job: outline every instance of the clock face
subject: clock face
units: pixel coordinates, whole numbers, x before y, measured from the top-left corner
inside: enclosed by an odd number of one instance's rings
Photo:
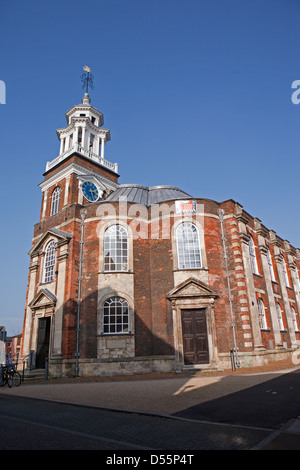
[[[93,202],[97,201],[99,197],[99,193],[98,189],[94,183],[87,181],[82,184],[82,191],[84,196],[88,201]]]

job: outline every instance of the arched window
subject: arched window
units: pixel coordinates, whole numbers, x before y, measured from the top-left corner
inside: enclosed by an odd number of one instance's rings
[[[295,273],[296,279],[297,285],[296,283],[298,291],[300,292],[300,284],[299,273],[297,267],[295,267]]]
[[[178,269],[184,269],[201,268],[201,261],[200,244],[198,231],[195,225],[190,222],[182,222],[177,228],[176,233],[178,264]]]
[[[55,262],[55,252],[56,242],[52,239],[48,244],[45,253],[44,274],[44,278],[43,282],[47,283],[53,281],[54,270]]]
[[[278,320],[280,330],[284,330],[284,326],[283,321],[281,308],[279,303],[277,301],[276,303],[276,308]]]
[[[258,274],[258,268],[256,256],[255,247],[254,242],[252,237],[250,235],[249,242],[249,250],[251,269],[253,274]]]
[[[129,307],[127,301],[123,298],[115,296],[109,298],[104,302],[103,309],[103,334],[124,333],[129,333]]]
[[[257,300],[259,319],[259,324],[261,329],[266,329],[267,327],[265,311],[265,308],[263,302],[261,298],[258,298]]]
[[[291,309],[291,313],[294,329],[295,333],[297,331],[299,331],[298,322],[297,323],[297,318],[295,310],[293,306],[291,306],[290,309]]]
[[[291,287],[289,285],[289,280],[287,271],[286,262],[282,254],[281,256],[281,261],[282,269],[285,281],[287,287]]]
[[[128,238],[126,229],[120,225],[112,225],[106,229],[104,239],[104,271],[128,271]]]
[[[273,281],[275,281],[275,278],[273,266],[271,254],[269,248],[267,251],[267,259],[269,267],[270,274],[272,282]]]
[[[51,211],[51,216],[57,214],[59,211],[60,193],[61,192],[60,187],[56,187],[53,192],[52,194]]]

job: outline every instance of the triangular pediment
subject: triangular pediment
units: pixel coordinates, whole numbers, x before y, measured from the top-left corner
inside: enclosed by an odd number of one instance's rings
[[[67,232],[65,232],[61,230],[53,228],[46,231],[39,239],[31,249],[29,252],[30,257],[31,256],[38,253],[41,247],[47,240],[49,237],[49,239],[55,237],[58,243],[69,242],[73,235]]]
[[[57,300],[56,296],[47,289],[41,289],[36,295],[33,300],[29,303],[30,308],[32,309],[36,309],[49,306],[53,306],[55,305]]]
[[[218,295],[215,290],[205,283],[195,278],[189,278],[177,286],[175,286],[172,290],[168,292],[167,296],[170,300],[180,298],[192,298],[199,297],[214,298]]]

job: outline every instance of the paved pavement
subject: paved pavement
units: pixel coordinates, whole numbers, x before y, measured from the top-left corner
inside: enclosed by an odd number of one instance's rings
[[[145,420],[164,418],[164,425],[168,422],[191,429],[195,426],[206,426],[210,436],[215,433],[216,437],[224,434],[225,425],[227,432],[252,432],[256,438],[248,440],[252,449],[300,449],[300,396],[299,392],[300,382],[300,369],[295,369],[258,374],[202,377],[203,376],[162,378],[149,378],[145,377],[141,380],[127,379],[107,379],[97,382],[75,382],[57,383],[53,381],[31,384],[23,384],[17,388],[1,388],[0,392],[11,397],[27,397],[68,404],[82,405],[99,409],[103,412],[111,410],[126,412],[127,419],[131,412]],[[238,442],[234,448],[240,448]]]

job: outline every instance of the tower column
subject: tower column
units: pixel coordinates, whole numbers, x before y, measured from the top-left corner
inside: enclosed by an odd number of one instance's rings
[[[101,137],[101,160],[104,159],[105,142],[105,137]]]
[[[83,149],[86,149],[86,130],[85,126],[82,126],[82,140],[81,145]]]
[[[63,136],[60,141],[60,150],[59,154],[61,155],[63,152],[64,140]]]

